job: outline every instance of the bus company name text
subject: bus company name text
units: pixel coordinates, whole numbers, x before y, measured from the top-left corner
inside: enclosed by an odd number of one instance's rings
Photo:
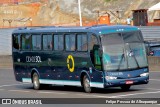
[[[39,56],[26,56],[26,62],[38,63],[42,62],[41,59],[41,57]]]

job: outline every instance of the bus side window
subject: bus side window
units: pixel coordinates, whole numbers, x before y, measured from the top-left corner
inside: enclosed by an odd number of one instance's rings
[[[72,35],[65,35],[65,45],[66,51],[75,51],[75,46],[76,48],[75,43],[76,39],[75,35],[71,34]]]
[[[90,46],[90,54],[92,62],[96,69],[102,70],[101,69],[101,62],[100,57],[98,52],[99,50],[99,46],[97,37],[95,35],[91,35],[90,38],[89,46],[90,44],[89,48]]]
[[[52,35],[43,35],[43,50],[52,50],[53,46],[52,37]]]
[[[20,35],[13,35],[13,48],[19,50],[21,46],[20,45]]]
[[[62,35],[54,35],[54,50],[60,51],[64,50],[64,36]]]
[[[41,50],[41,35],[32,35],[32,49],[35,50]]]
[[[87,51],[88,49],[87,35],[83,34],[79,35],[77,35],[77,50],[80,51]]]
[[[31,45],[31,35],[27,35],[23,34],[22,37],[22,49],[25,50],[30,50],[32,48]]]

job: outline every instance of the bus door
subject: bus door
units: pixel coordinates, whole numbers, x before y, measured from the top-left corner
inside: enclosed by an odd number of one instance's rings
[[[90,66],[90,72],[92,77],[93,77],[92,81],[97,82],[103,82],[102,75],[103,77],[102,67],[102,63],[100,62],[102,62],[101,58],[102,58],[100,54],[101,54],[100,51],[101,53],[100,49],[101,50],[98,39],[99,38],[95,36],[97,35],[92,34],[90,37],[89,41],[89,45],[90,47],[89,48],[90,52],[90,56],[92,63],[93,66]]]

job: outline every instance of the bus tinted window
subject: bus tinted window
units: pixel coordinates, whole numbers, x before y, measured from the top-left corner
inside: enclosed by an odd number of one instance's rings
[[[75,51],[75,35],[65,35],[65,42],[66,50],[69,51]]]
[[[13,47],[16,49],[20,49],[20,35],[14,35],[13,38]]]
[[[39,35],[32,35],[32,49],[35,50],[41,50],[41,36]]]
[[[98,41],[96,37],[97,36],[92,35],[90,39],[90,50],[93,50],[94,45],[98,45]]]
[[[22,49],[25,50],[30,50],[31,48],[31,35],[27,35],[23,34],[22,37]]]
[[[52,50],[53,45],[52,47],[53,44],[52,41],[52,35],[43,35],[43,50]]]
[[[140,33],[141,32],[129,32],[127,33],[123,33],[123,37],[126,42],[126,43],[133,42],[139,42],[143,41],[143,39]]]
[[[87,51],[87,35],[77,35],[77,50],[80,51]]]
[[[64,40],[63,35],[54,35],[54,50],[64,50]]]

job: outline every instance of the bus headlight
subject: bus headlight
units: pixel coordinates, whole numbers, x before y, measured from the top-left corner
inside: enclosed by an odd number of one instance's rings
[[[106,77],[107,80],[112,80],[117,79],[117,77],[107,76]]]
[[[148,76],[150,74],[148,73],[144,73],[140,74],[141,77]]]

